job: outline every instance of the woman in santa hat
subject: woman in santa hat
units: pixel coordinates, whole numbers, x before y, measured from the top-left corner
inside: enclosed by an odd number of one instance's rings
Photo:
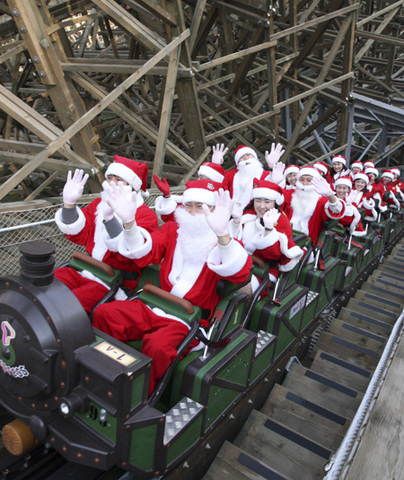
[[[229,231],[232,236],[242,241],[247,252],[261,259],[270,264],[269,275],[271,281],[276,281],[280,271],[291,271],[305,252],[292,241],[293,234],[290,222],[285,214],[278,210],[283,201],[283,189],[276,184],[265,180],[254,179],[252,195],[253,201],[250,208],[243,212],[240,203],[233,208],[232,219],[229,224]],[[253,275],[251,282],[251,292],[255,291],[259,284],[258,279]]]
[[[296,165],[290,165],[285,168],[283,175],[286,183],[285,188],[288,189],[294,189],[296,188],[297,176],[298,173],[300,168]]]
[[[361,215],[356,205],[352,201],[352,196],[350,197],[349,195],[352,189],[352,182],[350,176],[345,176],[337,179],[334,185],[337,198],[345,202],[345,212],[343,217],[338,219],[338,225],[349,230],[350,235],[357,236],[364,236],[366,233],[361,222]]]
[[[321,176],[326,179],[329,184],[331,184],[333,183],[333,179],[330,173],[330,171],[328,165],[324,162],[317,162],[313,164],[313,167],[317,169]]]
[[[69,171],[66,183],[63,190],[63,207],[56,212],[55,221],[61,232],[65,234],[67,239],[78,245],[83,245],[90,256],[107,264],[116,269],[132,272],[133,279],[124,282],[124,286],[132,290],[136,285],[140,270],[134,263],[124,258],[117,253],[117,248],[122,229],[122,223],[115,215],[107,201],[111,191],[111,185],[120,182],[129,192],[136,191],[137,211],[137,222],[149,232],[159,229],[156,215],[144,202],[143,197],[147,195],[147,164],[115,155],[114,161],[107,169],[100,198],[95,199],[88,205],[82,209],[78,208],[76,204],[82,195],[88,175],[84,175],[83,170],[76,170],[73,174]],[[90,313],[94,307],[109,291],[109,287],[92,273],[86,270],[80,272],[70,267],[62,267],[55,270],[55,277],[68,286],[79,300],[86,312]],[[127,298],[125,292],[120,289],[116,298]]]
[[[399,191],[393,182],[394,178],[394,174],[389,170],[387,169],[382,171],[381,177],[381,181],[383,184],[385,189],[388,194],[388,196],[385,200],[388,207],[390,209],[398,211],[400,210],[400,203],[396,196],[400,196]]]
[[[359,209],[364,209],[364,219],[368,222],[377,221],[376,203],[372,196],[372,191],[368,191],[367,187],[369,183],[369,177],[364,173],[356,173],[353,178],[353,184],[354,188],[352,191],[353,195],[355,195],[353,202],[357,207]]]
[[[359,173],[363,172],[364,168],[364,167],[363,163],[357,160],[358,161],[354,161],[351,165],[351,175],[352,179],[353,177],[356,173]]]
[[[401,172],[399,168],[391,168],[390,170],[393,174],[393,183],[396,187],[401,201],[404,201],[404,184],[401,180],[400,178]]]
[[[330,171],[330,175],[332,178],[334,183],[340,176],[345,176],[349,174],[349,170],[345,170],[346,168],[347,162],[346,158],[341,155],[337,155],[332,158],[332,167]]]
[[[385,194],[385,189],[383,183],[376,181],[379,175],[379,171],[373,166],[369,166],[365,168],[365,173],[369,179],[369,182],[367,186],[367,191],[372,194],[372,198],[374,199],[375,203],[375,208],[377,212],[382,213],[387,211],[388,207],[383,199]],[[364,163],[369,163],[368,161]]]

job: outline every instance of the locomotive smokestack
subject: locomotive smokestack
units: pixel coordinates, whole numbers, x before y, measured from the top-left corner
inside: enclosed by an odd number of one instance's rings
[[[20,263],[21,269],[20,273],[22,277],[28,280],[33,284],[37,286],[44,286],[50,284],[53,279],[55,259],[52,255],[55,253],[55,247],[51,243],[39,241],[24,242],[20,247],[20,252],[22,255],[20,258]]]

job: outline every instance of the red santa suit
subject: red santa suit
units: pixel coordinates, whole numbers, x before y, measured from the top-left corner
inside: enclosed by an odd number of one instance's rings
[[[116,269],[140,274],[140,268],[132,261],[122,256],[118,252],[119,235],[110,240],[105,227],[103,213],[105,202],[102,198],[98,198],[82,209],[75,208],[77,215],[76,221],[67,224],[63,220],[62,208],[57,211],[55,217],[56,224],[69,240],[78,245],[85,246],[86,251],[90,256],[107,264]],[[140,190],[140,186],[145,189],[145,183],[147,179],[147,164],[116,156],[114,163],[110,165],[105,175],[116,174],[129,183],[131,188],[132,184],[139,188],[137,196],[139,207],[135,218],[143,228],[150,232],[158,229],[158,220],[155,214],[149,207],[145,205]],[[85,270],[80,272],[72,268],[63,267],[55,270],[55,277],[69,287],[78,299],[88,314],[95,306],[106,294],[111,288],[89,271]],[[123,284],[130,289],[136,288],[137,280],[127,280]],[[126,298],[124,291],[120,288],[115,298]],[[140,179],[135,171],[142,177]],[[102,197],[106,196],[104,190]]]
[[[315,205],[306,208],[298,202],[295,196],[295,190],[285,190],[284,194],[285,198],[283,209],[292,225],[293,229],[307,234],[312,240],[315,245],[323,228],[324,222],[328,219],[339,219],[344,215],[345,205],[339,200],[333,205],[330,204],[327,197],[318,195],[315,191],[311,192],[312,196],[317,198]]]
[[[387,206],[383,199],[385,193],[385,189],[382,183],[372,182],[367,185],[367,190],[368,194],[372,196],[372,198],[375,202],[375,209],[380,212],[384,212],[387,211]],[[379,171],[373,166],[365,167],[365,175],[373,174],[377,177],[379,175]]]
[[[247,213],[241,217],[241,221],[238,226],[232,221],[229,229],[231,235],[243,242],[244,247],[249,255],[253,255],[272,265],[269,270],[269,276],[272,281],[276,281],[280,272],[292,271],[303,255],[303,250],[292,241],[293,233],[290,223],[283,211],[272,231],[265,235],[266,231],[257,215],[251,213]],[[258,279],[254,275],[251,281],[252,291],[255,291],[259,283]],[[277,264],[273,265],[274,260]]]
[[[366,232],[361,222],[361,215],[356,205],[354,204],[345,204],[345,213],[343,217],[338,220],[338,223],[344,227],[349,228],[350,234],[357,237],[366,235]]]
[[[391,179],[391,181],[385,184],[384,185],[385,191],[388,192],[388,198],[385,200],[388,207],[393,209],[400,210],[400,204],[398,199],[397,198],[397,194],[399,194],[399,192],[396,186],[393,182],[394,177],[393,173],[389,170],[384,170],[382,173],[381,178],[386,177]]]
[[[193,304],[212,313],[220,298],[216,291],[218,279],[227,279],[237,284],[248,280],[252,263],[251,259],[238,241],[232,240],[227,246],[215,246],[216,240],[212,237],[211,244],[198,246],[198,237],[194,235],[195,251],[190,257],[187,245],[179,233],[181,226],[176,222],[172,221],[164,224],[159,231],[149,234],[144,228],[138,228],[134,231],[124,232],[119,248],[120,253],[136,262],[140,269],[150,264],[160,264],[160,281],[162,289],[188,300]],[[153,359],[149,394],[153,390],[157,382],[177,355],[176,347],[189,331],[188,325],[180,319],[159,309],[151,309],[138,300],[133,301],[118,301],[101,305],[94,311],[93,320],[94,326],[123,341],[143,339],[142,352]],[[183,209],[176,210],[176,217],[180,219]],[[195,184],[199,182],[209,182],[204,179],[187,184]],[[200,323],[204,326],[209,325],[206,319]],[[206,229],[212,232],[206,222]],[[208,248],[202,254],[200,250]],[[184,203],[187,201],[184,195]]]

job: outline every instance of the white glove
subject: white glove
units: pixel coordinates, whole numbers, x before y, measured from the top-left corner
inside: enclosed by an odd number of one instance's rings
[[[277,222],[281,214],[276,208],[273,208],[269,210],[264,214],[263,219],[264,225],[266,229],[272,230]]]
[[[283,174],[285,169],[285,164],[282,162],[277,162],[273,167],[272,174],[271,172],[270,180],[274,183],[278,184],[282,182],[284,178]]]
[[[328,197],[335,194],[330,185],[326,180],[325,178],[321,177],[314,177],[312,181],[313,186],[314,185],[316,192],[320,195],[326,196]]]
[[[127,188],[122,182],[118,182],[118,185],[111,183],[111,191],[108,197],[107,202],[111,208],[122,221],[124,225],[135,220],[137,209],[137,205],[136,192],[131,189]]]
[[[82,195],[83,194],[84,186],[89,176],[88,174],[84,174],[83,170],[79,169],[76,169],[73,176],[71,171],[68,172],[67,179],[66,183],[63,190],[63,204],[73,206]]]
[[[266,151],[265,152],[265,159],[270,170],[271,169],[272,169],[284,153],[284,150],[281,144],[277,143],[279,144],[272,143],[270,152]]]
[[[346,170],[342,170],[340,173],[340,177],[347,176],[349,176],[351,172],[350,169],[344,169]]]
[[[231,200],[229,191],[225,191],[220,188],[218,192],[214,192],[215,204],[215,208],[213,212],[210,211],[208,206],[204,203],[202,207],[208,224],[214,233],[219,237],[224,236],[228,234],[228,223],[230,219],[233,208],[233,201]]]
[[[227,152],[228,150],[227,146],[226,149],[223,143],[222,143],[212,147],[212,162],[216,164],[222,165],[224,161],[224,156]]]
[[[237,224],[240,223],[243,212],[244,211],[243,206],[241,202],[238,201],[234,203],[231,216],[232,216],[233,219]]]
[[[355,202],[357,197],[359,193],[357,190],[353,190],[353,188],[347,196],[346,196],[345,200],[346,204],[350,205]]]

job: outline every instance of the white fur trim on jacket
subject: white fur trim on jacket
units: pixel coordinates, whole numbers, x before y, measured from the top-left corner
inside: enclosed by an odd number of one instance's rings
[[[178,205],[174,198],[171,195],[167,198],[166,198],[162,196],[157,197],[155,201],[155,210],[156,214],[160,215],[169,215],[173,213]]]
[[[248,259],[248,255],[246,251],[240,243],[232,239],[228,245],[224,246],[217,246],[209,253],[207,261],[208,268],[222,277],[228,277],[237,274],[245,265]]]
[[[118,249],[119,253],[128,258],[133,259],[139,259],[143,257],[147,254],[152,250],[152,239],[150,233],[146,229],[136,226],[130,230],[123,230],[123,234],[119,235],[120,239]]]
[[[81,232],[85,226],[86,220],[84,215],[81,210],[76,206],[76,210],[78,214],[78,217],[76,221],[70,224],[65,224],[62,220],[62,209],[57,210],[55,217],[55,222],[58,227],[62,233],[69,235],[75,235]]]
[[[342,217],[345,210],[345,203],[338,199],[336,203],[332,204],[328,201],[325,205],[325,212],[328,217],[333,218],[340,218]]]

